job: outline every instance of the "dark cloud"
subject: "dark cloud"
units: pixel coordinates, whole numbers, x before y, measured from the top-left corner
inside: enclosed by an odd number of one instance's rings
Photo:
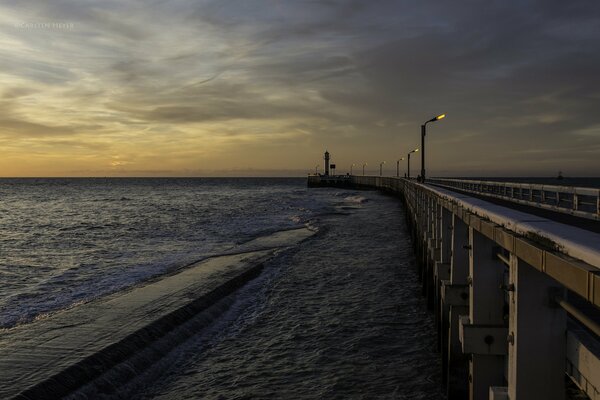
[[[37,136],[94,134],[94,118],[99,136],[107,134],[107,123],[137,130],[147,124],[150,133],[167,129],[174,134],[188,135],[192,126],[232,123],[219,133],[210,127],[210,134],[228,136],[263,135],[281,143],[307,143],[318,152],[322,146],[336,147],[339,157],[389,159],[418,143],[419,124],[436,114],[445,111],[449,118],[432,127],[428,142],[432,173],[461,173],[475,170],[523,173],[548,170],[553,164],[568,164],[579,173],[600,172],[595,153],[600,146],[600,84],[596,76],[600,66],[600,3],[578,0],[566,2],[557,0],[487,1],[331,0],[232,0],[147,2],[142,0],[94,2],[61,1],[6,5],[10,11],[24,20],[76,21],[75,32],[8,32],[23,48],[0,49],[0,65],[6,73],[28,82],[3,91],[3,98],[16,100],[52,88],[76,105],[62,108],[72,114],[80,103],[85,118],[73,123],[40,124],[22,113],[35,110],[25,102],[18,102],[19,112],[8,113],[1,124],[5,132],[29,132],[28,136]],[[309,132],[303,137],[289,132]]]

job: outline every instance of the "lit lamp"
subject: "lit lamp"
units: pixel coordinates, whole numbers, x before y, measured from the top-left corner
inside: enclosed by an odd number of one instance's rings
[[[421,157],[421,178],[424,183],[426,174],[425,165],[425,142],[426,130],[426,126],[428,123],[437,121],[443,119],[447,115],[443,114],[440,115],[429,120],[424,123],[421,127],[421,148],[422,152]]]
[[[419,148],[416,148],[407,154],[408,163],[407,172],[408,177],[410,180],[410,155],[419,151]]]
[[[355,166],[357,165],[353,163],[352,165],[351,163],[350,170],[350,175],[352,175],[353,171],[353,166]]]

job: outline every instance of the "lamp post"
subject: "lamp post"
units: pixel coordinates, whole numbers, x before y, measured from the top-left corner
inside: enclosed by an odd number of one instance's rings
[[[399,167],[400,161],[403,161],[404,159],[404,157],[403,157],[397,160],[397,177],[399,177]]]
[[[382,169],[383,165],[387,162],[385,161],[384,161],[380,163],[380,176],[382,176]]]
[[[318,175],[318,171],[319,165],[318,163],[315,167],[315,175]]]
[[[421,152],[422,150],[421,159],[421,179],[423,183],[425,180],[425,172],[426,174],[425,165],[425,145],[426,127],[427,123],[432,122],[434,122],[442,119],[445,118],[445,114],[441,114],[425,122],[421,127]]]
[[[367,163],[363,163],[362,168],[362,173],[364,177],[365,174],[365,166],[367,166]]]
[[[353,163],[352,165],[351,163],[350,170],[350,175],[354,174],[353,173],[353,166],[355,166],[357,165]]]
[[[408,163],[407,172],[408,177],[410,180],[410,155],[419,151],[419,148],[416,148],[407,154]]]

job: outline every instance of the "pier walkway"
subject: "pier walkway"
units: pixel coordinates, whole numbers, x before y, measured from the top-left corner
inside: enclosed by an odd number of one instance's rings
[[[489,202],[465,193],[468,187],[461,193],[451,190],[449,182],[421,183],[401,178],[362,176],[345,177],[342,182],[309,175],[308,185],[313,187],[328,186],[359,189],[378,189],[398,196],[404,202],[425,296],[435,315],[439,341],[438,346],[443,366],[443,385],[449,399],[496,400],[565,399],[565,376],[569,377],[590,399],[600,400],[600,234]],[[547,203],[547,207],[596,221],[599,204],[594,205],[594,192],[571,191],[570,206],[563,207],[567,197],[554,190],[553,194],[511,189],[483,188],[498,196],[512,195],[534,204],[538,195]]]

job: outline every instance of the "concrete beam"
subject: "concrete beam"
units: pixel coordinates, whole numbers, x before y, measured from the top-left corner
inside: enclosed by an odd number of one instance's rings
[[[489,396],[489,400],[510,400],[508,392],[508,388],[506,387],[492,386],[494,387],[490,387]]]
[[[492,325],[481,325],[471,324],[468,316],[462,316],[459,320],[459,338],[464,353],[484,355],[507,355],[507,344],[508,328],[504,326]]]
[[[469,303],[469,285],[461,285],[451,284],[450,281],[443,281],[442,286],[441,293],[443,302],[448,305],[454,305],[468,307]]]
[[[581,328],[567,331],[567,347],[566,351],[567,363],[567,372],[573,381],[593,400],[600,400],[600,346],[591,335]]]

